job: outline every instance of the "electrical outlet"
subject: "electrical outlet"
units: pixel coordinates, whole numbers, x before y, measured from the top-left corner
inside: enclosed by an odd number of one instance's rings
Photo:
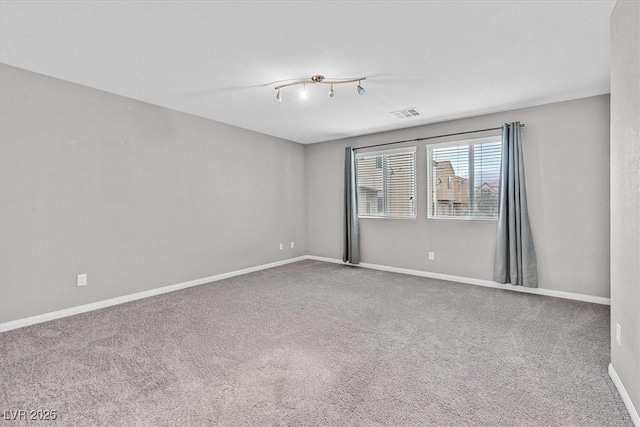
[[[431,261],[435,260],[435,253],[433,252],[429,252],[428,255],[430,261],[431,259]]]
[[[77,277],[77,286],[86,286],[88,283],[87,278],[87,274],[78,274]]]
[[[616,324],[616,341],[618,345],[621,345],[621,325],[617,323]]]
[[[295,244],[294,241],[291,241],[290,246],[292,249],[295,248]]]
[[[279,250],[283,250],[283,243],[280,243],[279,246]]]

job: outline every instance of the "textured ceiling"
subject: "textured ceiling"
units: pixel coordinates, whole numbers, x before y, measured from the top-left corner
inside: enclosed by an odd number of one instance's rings
[[[609,1],[269,2],[1,2],[0,62],[128,97],[302,143],[311,143],[589,96],[609,93],[609,17],[616,1]],[[365,76],[366,96],[357,95],[354,84],[335,87],[336,97],[327,97],[328,85],[310,85],[308,100],[300,101],[294,88],[284,89],[282,103],[275,102],[274,82],[311,77],[315,74],[341,78]],[[422,115],[401,120],[389,112],[410,107],[417,108]]]

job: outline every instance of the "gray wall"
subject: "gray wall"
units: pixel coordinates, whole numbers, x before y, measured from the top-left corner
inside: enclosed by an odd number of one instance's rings
[[[12,320],[306,254],[342,258],[342,188],[343,148],[494,126],[516,119],[526,123],[524,137],[531,216],[538,251],[541,287],[598,296],[609,297],[609,100],[608,95],[319,144],[304,146],[2,65],[1,69],[1,135],[1,322]],[[491,280],[495,225],[491,220],[466,222],[426,219],[426,149],[418,144],[418,218],[414,220],[362,219],[362,253],[364,262]],[[89,287],[75,287],[75,274],[89,273]],[[427,261],[427,251],[435,251],[436,261]],[[296,249],[289,249],[290,240],[296,241]],[[278,251],[279,242],[285,243],[285,251]]]
[[[619,1],[614,10],[611,21],[612,35],[611,70],[611,272],[612,364],[630,396],[636,409],[640,412],[640,29],[640,1]],[[617,345],[615,331],[616,322],[622,326],[622,346]]]
[[[360,146],[500,126],[505,122],[518,120],[526,124],[523,135],[530,214],[539,263],[540,287],[550,289],[603,297],[609,297],[609,95],[595,97],[377,134],[306,146],[305,190],[307,210],[307,246],[309,254],[334,258],[342,258],[343,159],[345,146]],[[495,221],[427,220],[425,143],[418,143],[418,216],[416,220],[361,219],[362,262],[475,278],[491,280],[495,239]],[[428,251],[435,251],[435,261],[428,261]]]
[[[304,169],[304,146],[203,119],[4,65],[0,67],[1,115],[1,285],[0,321],[3,322],[208,276],[305,254]],[[77,273],[88,273],[88,287],[75,287]],[[280,242],[286,243],[283,252],[277,248]],[[296,249],[289,249],[291,240],[296,241]]]

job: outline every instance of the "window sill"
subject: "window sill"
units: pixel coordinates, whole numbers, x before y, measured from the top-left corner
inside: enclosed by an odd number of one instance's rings
[[[428,220],[443,221],[469,221],[490,222],[495,222],[499,219],[497,218],[491,218],[471,217],[427,217]]]
[[[393,220],[414,220],[418,217],[416,216],[405,217],[391,216],[358,216],[358,219],[372,219]]]

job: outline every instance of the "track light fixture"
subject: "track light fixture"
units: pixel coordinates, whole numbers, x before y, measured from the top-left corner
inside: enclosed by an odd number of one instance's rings
[[[299,94],[301,99],[306,99],[308,95],[306,89],[306,83],[315,84],[331,84],[328,96],[332,99],[335,95],[333,85],[357,82],[358,83],[356,89],[359,95],[363,95],[367,92],[360,83],[367,78],[363,77],[352,79],[343,80],[339,79],[325,79],[325,77],[321,75],[314,75],[308,80],[304,80],[296,81],[279,85],[274,88],[277,91],[276,96],[276,100],[280,102],[282,101],[281,89],[291,86],[299,85],[303,86]]]

